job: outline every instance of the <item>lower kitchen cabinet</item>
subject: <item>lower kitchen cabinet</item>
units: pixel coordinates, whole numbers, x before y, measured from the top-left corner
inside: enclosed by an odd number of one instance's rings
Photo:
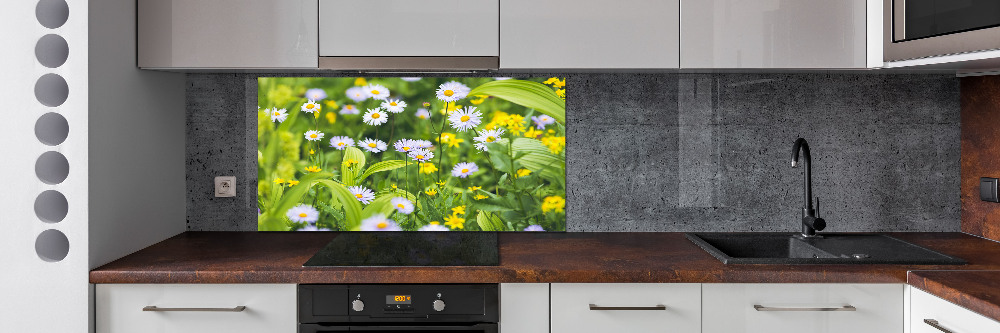
[[[561,283],[551,285],[551,332],[596,333],[619,332],[640,333],[653,332],[696,333],[701,331],[701,284],[656,284],[652,283],[620,284],[587,284]]]
[[[264,333],[297,331],[297,316],[296,285],[289,284],[97,284],[96,289],[96,333],[170,332],[199,333],[218,332]]]
[[[900,284],[703,284],[702,325],[704,333],[792,333],[831,333],[842,332],[865,333],[903,332],[903,319],[905,286]]]
[[[500,287],[500,333],[549,333],[549,283],[502,283]]]
[[[910,312],[909,319],[910,333],[939,333],[943,332],[954,333],[1000,332],[1000,323],[942,299],[916,288],[909,288],[910,296]]]

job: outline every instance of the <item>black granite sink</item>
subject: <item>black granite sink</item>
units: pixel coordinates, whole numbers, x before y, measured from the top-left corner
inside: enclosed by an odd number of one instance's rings
[[[725,264],[903,264],[926,265],[958,265],[967,264],[964,260],[943,254],[889,236],[878,234],[826,234],[819,238],[800,238],[792,233],[687,233],[687,238]]]

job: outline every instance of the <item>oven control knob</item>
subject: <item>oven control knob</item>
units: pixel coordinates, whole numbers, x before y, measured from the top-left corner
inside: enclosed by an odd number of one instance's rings
[[[358,299],[356,300],[354,300],[351,304],[353,310],[357,312],[363,311],[364,309],[364,303],[362,300]]]
[[[440,300],[435,300],[433,303],[433,308],[434,310],[439,312],[444,310],[446,305],[444,301],[439,299]]]

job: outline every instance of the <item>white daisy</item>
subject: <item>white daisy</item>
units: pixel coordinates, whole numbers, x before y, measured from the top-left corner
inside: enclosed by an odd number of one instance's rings
[[[468,94],[470,90],[467,86],[461,83],[454,81],[450,81],[440,85],[436,91],[436,95],[438,99],[446,102],[453,102],[465,98]]]
[[[418,118],[424,120],[430,119],[431,116],[428,110],[424,108],[420,108],[416,111],[415,116]]]
[[[501,128],[490,130],[486,130],[479,132],[479,136],[473,138],[474,141],[476,141],[475,147],[481,151],[487,151],[486,143],[490,143],[500,139],[504,132],[505,131]]]
[[[289,209],[286,213],[286,215],[291,221],[299,223],[305,222],[310,223],[315,223],[318,219],[319,213],[316,209],[309,205],[305,204],[301,204],[296,206]]]
[[[450,124],[455,130],[464,131],[471,129],[479,125],[482,120],[482,113],[473,106],[470,106],[465,108],[454,111],[449,117]]]
[[[394,99],[387,99],[381,103],[381,107],[387,111],[393,113],[398,113],[402,112],[407,105],[407,103],[401,100],[397,99],[393,100]]]
[[[389,219],[383,214],[379,213],[380,214],[376,214],[369,218],[361,221],[360,231],[403,231],[393,220]]]
[[[414,207],[412,202],[406,198],[402,197],[394,197],[390,202],[392,207],[396,209],[400,213],[408,215],[414,211]]]
[[[416,149],[409,152],[408,156],[419,162],[425,162],[433,158],[434,156],[433,152],[425,149]]]
[[[352,186],[348,187],[349,191],[356,197],[358,201],[362,202],[364,204],[369,204],[375,197],[374,193],[372,190],[365,188],[361,186]]]
[[[372,98],[378,100],[384,100],[388,98],[390,93],[388,89],[382,85],[374,84],[370,84],[364,88],[367,95]]]
[[[407,82],[413,82],[418,81],[422,79],[421,77],[401,77],[400,79]]]
[[[321,108],[320,104],[312,100],[309,100],[309,101],[303,104],[300,110],[308,113],[312,113],[320,110]]]
[[[379,108],[374,109],[368,109],[363,118],[364,122],[369,125],[378,126],[387,122],[388,120],[388,114]]]
[[[310,130],[305,133],[305,139],[309,141],[316,141],[321,140],[324,136],[325,134],[321,132],[314,130]]]
[[[418,231],[450,231],[450,229],[449,228],[439,224],[428,224],[418,229]]]
[[[351,115],[360,113],[359,109],[356,106],[352,105],[346,105],[340,110],[340,114],[347,115],[351,114]]]
[[[314,225],[310,224],[296,230],[297,231],[333,231],[327,228],[319,228]]]
[[[555,119],[547,115],[542,115],[540,116],[532,116],[531,118],[534,123],[535,123],[536,127],[536,128],[540,130],[545,128],[548,125],[555,123]]]
[[[364,87],[356,86],[349,88],[345,91],[346,96],[352,100],[356,102],[361,102],[367,100],[369,96]]]
[[[288,116],[287,110],[285,109],[281,109],[274,108],[270,109],[265,109],[269,114],[271,119],[273,122],[275,121],[280,123],[286,120]]]
[[[510,77],[495,77],[493,78],[497,81],[508,80],[513,78]]]
[[[361,140],[358,144],[358,146],[370,152],[375,153],[384,152],[387,148],[387,144],[381,140],[373,139],[369,139],[365,138],[367,139]]]
[[[477,172],[479,170],[478,166],[474,163],[470,162],[462,162],[457,164],[453,167],[452,174],[453,176],[462,178],[466,178],[473,173]]]
[[[348,147],[354,145],[354,140],[346,136],[335,136],[330,139],[330,146],[338,150],[343,150]]]
[[[426,140],[412,140],[413,144],[416,148],[427,149],[428,149],[434,146],[433,145],[430,141]]]
[[[398,152],[407,153],[415,149],[417,149],[415,140],[407,139],[402,139],[397,141],[394,145],[394,147]]]
[[[326,98],[327,96],[326,92],[323,89],[319,88],[314,88],[306,91],[305,96],[307,99],[315,101],[322,100]]]

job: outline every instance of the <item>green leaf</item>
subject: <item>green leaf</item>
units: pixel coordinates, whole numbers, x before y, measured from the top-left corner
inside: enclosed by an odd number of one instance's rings
[[[333,199],[340,202],[344,210],[345,216],[345,229],[350,230],[356,230],[359,228],[360,224],[362,208],[354,195],[342,184],[326,179],[316,180],[317,183],[325,186],[331,190]]]
[[[481,211],[477,215],[477,222],[481,229],[485,231],[504,231],[504,224],[498,215],[494,214],[489,214],[485,212]]]
[[[300,184],[295,186],[288,187],[281,195],[277,202],[258,218],[258,230],[263,231],[283,231],[288,230],[288,226],[285,222],[284,215],[289,209],[300,203],[302,198],[315,183],[321,179],[332,177],[332,174],[324,172],[312,173],[300,178]]]
[[[524,154],[516,161],[524,167],[537,173],[544,177],[562,184],[565,182],[565,160],[559,156],[552,154],[548,147],[537,140],[526,138],[514,138],[512,149],[515,152]],[[505,147],[510,140],[499,140],[497,142]]]
[[[487,82],[473,89],[469,92],[469,96],[480,95],[488,95],[503,99],[525,107],[534,109],[542,113],[550,116],[560,123],[565,123],[565,114],[566,110],[565,101],[558,96],[552,89],[538,82],[511,79],[513,80],[506,80]]]
[[[389,160],[376,163],[371,166],[362,174],[358,180],[359,182],[364,180],[368,177],[378,172],[388,171],[403,167],[407,165],[406,161],[398,160]]]
[[[364,154],[358,149],[354,147],[347,147],[343,152],[343,159],[341,165],[342,183],[347,186],[353,186],[357,184],[357,179],[358,173],[364,166],[366,162]],[[347,161],[352,160],[359,162],[349,167]]]

